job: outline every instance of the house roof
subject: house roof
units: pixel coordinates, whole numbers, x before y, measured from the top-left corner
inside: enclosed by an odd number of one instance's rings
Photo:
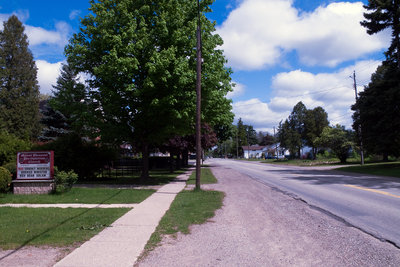
[[[250,150],[251,151],[262,150],[266,147],[265,146],[253,145],[249,146],[242,146],[242,149],[246,151]]]

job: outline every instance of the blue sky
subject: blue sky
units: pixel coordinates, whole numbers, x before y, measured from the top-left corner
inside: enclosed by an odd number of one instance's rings
[[[236,86],[234,91],[227,96],[232,99],[236,122],[239,117],[247,124],[253,125],[257,130],[270,131],[288,116],[294,105],[302,100],[308,109],[321,105],[328,113],[331,124],[339,123],[351,128],[351,112],[350,107],[354,102],[353,80],[349,77],[355,70],[359,92],[369,82],[370,76],[384,58],[383,53],[390,43],[390,32],[386,31],[370,37],[359,23],[365,11],[362,6],[366,1],[302,0],[216,0],[212,6],[213,12],[206,16],[217,22],[217,32],[224,40],[223,49],[229,65],[234,71],[232,78]],[[52,84],[56,81],[61,63],[65,60],[63,49],[71,35],[79,30],[79,19],[88,13],[89,1],[83,0],[0,0],[0,20],[4,21],[12,14],[16,14],[25,25],[30,44],[30,48],[38,66],[38,78],[42,93],[50,93]]]

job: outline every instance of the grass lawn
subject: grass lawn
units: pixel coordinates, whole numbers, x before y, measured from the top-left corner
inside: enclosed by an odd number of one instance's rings
[[[339,159],[333,158],[329,159],[318,159],[314,160],[302,159],[293,159],[289,160],[283,159],[275,160],[277,159],[269,159],[263,160],[260,162],[264,163],[277,164],[283,165],[304,166],[313,166],[334,165],[340,165],[340,163]],[[347,164],[351,164],[353,163],[349,163]]]
[[[201,171],[201,176],[200,180],[201,184],[210,184],[217,183],[217,180],[212,173],[210,168],[202,168]],[[187,182],[187,184],[195,184],[196,180],[196,174],[195,170],[194,170],[189,178]]]
[[[27,195],[0,194],[0,204],[9,203],[20,203],[43,204],[70,203],[97,204],[133,203],[139,203],[151,195],[156,190],[146,189],[119,189],[97,188],[72,188],[70,191],[62,194]]]
[[[377,175],[386,176],[396,177],[400,178],[400,162],[393,162],[391,163],[380,163],[366,164],[362,166],[361,165],[355,166],[345,167],[335,169],[337,170],[358,173]]]
[[[66,246],[86,241],[109,225],[129,210],[124,208],[112,209],[92,209],[70,208],[66,209],[56,208],[16,208],[2,207],[0,210],[0,248],[5,249],[14,249],[26,245],[37,245]]]
[[[120,184],[155,185],[160,185],[168,183],[174,179],[179,175],[184,173],[186,170],[177,170],[171,173],[167,170],[150,170],[150,177],[144,181],[140,179],[140,172],[136,172],[132,174],[126,173],[128,172],[122,173],[120,170],[117,174],[114,169],[113,171],[111,171],[109,177],[107,172],[104,173],[105,177],[99,177],[95,179],[78,181],[77,184],[99,184],[97,183],[106,184]]]
[[[178,231],[188,235],[190,225],[204,223],[215,215],[215,211],[221,208],[225,194],[223,192],[215,191],[192,190],[190,191],[183,191],[177,195],[170,208],[161,220],[156,230],[152,235],[146,246],[145,251],[142,256],[143,257],[160,243],[163,235],[175,235]],[[208,180],[214,183],[217,181],[210,169],[206,168],[202,170],[202,175],[201,179],[202,183],[207,183]],[[192,183],[189,179],[187,183]],[[207,179],[206,176],[210,176]]]

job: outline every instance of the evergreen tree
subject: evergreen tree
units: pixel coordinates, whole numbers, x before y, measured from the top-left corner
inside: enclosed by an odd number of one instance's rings
[[[400,69],[400,0],[369,0],[367,5],[363,5],[369,12],[364,14],[365,20],[361,22],[361,25],[367,28],[367,33],[371,35],[379,32],[388,28],[391,28],[392,32],[392,40],[391,44],[386,53],[387,61],[393,62],[397,62],[397,68]]]
[[[18,137],[26,139],[36,138],[40,132],[39,121],[39,89],[37,79],[37,68],[33,58],[32,54],[28,48],[27,36],[24,32],[24,27],[14,14],[4,24],[4,29],[0,33],[0,68],[1,72],[0,77],[0,130],[4,130]]]
[[[62,65],[60,76],[58,77],[56,85],[53,86],[54,90],[53,91],[54,96],[48,101],[51,108],[55,113],[59,113],[63,116],[65,121],[69,126],[70,130],[81,136],[85,136],[90,133],[90,129],[89,125],[92,118],[90,110],[95,107],[90,107],[90,100],[85,85],[79,82],[78,73],[70,67],[68,63]],[[60,116],[55,114],[53,115]]]
[[[380,66],[372,76],[371,81],[360,94],[356,104],[351,107],[355,112],[353,116],[353,129],[357,130],[361,124],[362,141],[364,146],[368,152],[382,155],[386,161],[389,155],[400,156],[400,72],[393,63],[391,66],[386,63]]]
[[[355,112],[353,116],[353,127],[357,132],[361,127],[361,138],[366,149],[371,153],[382,154],[385,160],[390,155],[400,156],[400,110],[399,106],[400,100],[400,0],[369,0],[368,5],[364,6],[369,12],[364,14],[365,20],[361,22],[361,25],[367,28],[367,34],[374,34],[386,29],[391,29],[392,33],[392,42],[386,53],[386,59],[371,77],[371,81],[360,94],[356,104],[351,107]]]
[[[49,141],[57,139],[57,138],[66,134],[70,132],[70,126],[67,122],[65,116],[59,111],[54,110],[50,105],[48,99],[40,101],[40,109],[41,117],[40,122],[43,127],[40,135],[38,139],[41,141]]]

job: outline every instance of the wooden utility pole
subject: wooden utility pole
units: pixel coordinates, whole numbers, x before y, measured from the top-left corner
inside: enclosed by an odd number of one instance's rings
[[[238,156],[238,150],[239,152],[238,145],[239,145],[238,138],[238,130],[237,128],[236,135],[236,158],[240,158]]]
[[[197,37],[197,59],[196,70],[197,74],[196,79],[196,133],[196,189],[199,190],[201,189],[200,181],[201,173],[201,158],[202,154],[201,139],[201,69],[202,61],[201,32],[200,9],[200,5],[199,0],[197,0],[198,10]]]
[[[278,158],[278,154],[277,141],[275,133],[275,125],[273,128],[274,132],[274,136],[275,146],[275,153],[277,160]]]
[[[364,165],[364,153],[363,148],[362,135],[361,120],[358,128],[358,132],[360,145],[360,147],[361,165]],[[356,75],[354,70],[353,75],[353,82],[355,93],[355,97],[357,103],[358,97],[357,87],[356,80]]]

